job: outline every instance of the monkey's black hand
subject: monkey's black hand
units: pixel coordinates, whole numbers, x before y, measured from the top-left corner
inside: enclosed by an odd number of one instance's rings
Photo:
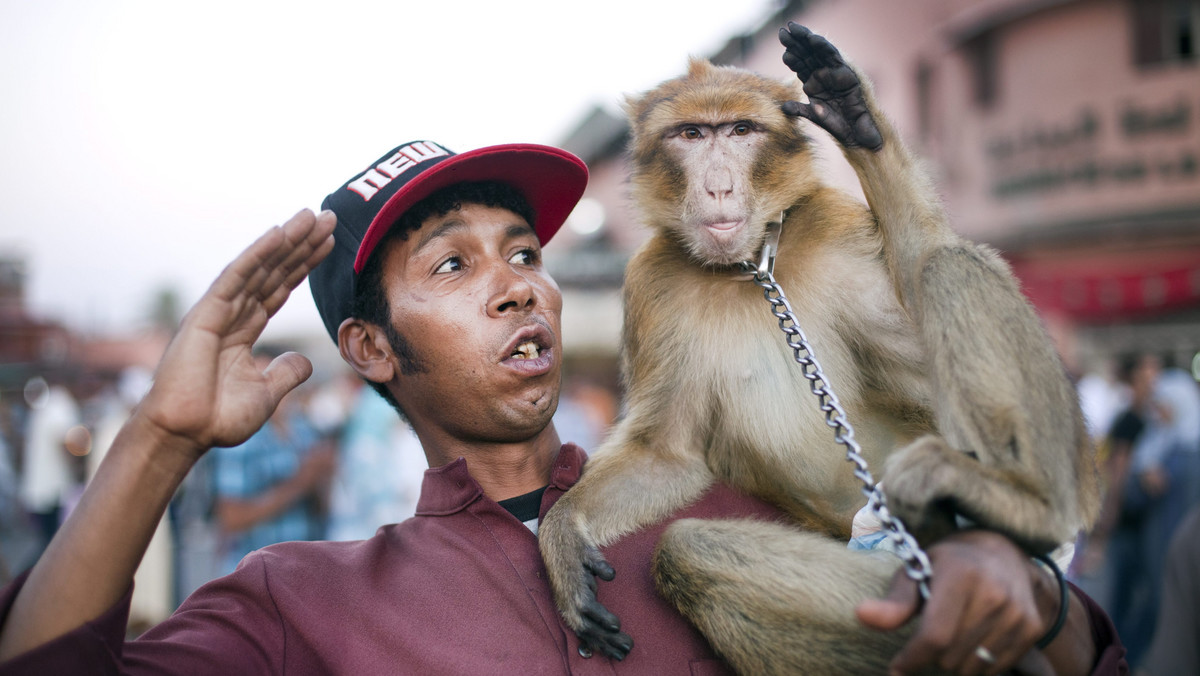
[[[792,117],[803,117],[819,125],[847,148],[861,147],[878,151],[883,145],[883,139],[868,108],[861,83],[855,71],[846,63],[837,49],[824,38],[793,22],[789,22],[786,28],[780,29],[779,38],[785,49],[783,61],[804,83],[803,89],[811,102],[807,104],[796,101],[785,102],[782,107],[784,113]]]
[[[552,508],[543,520],[539,534],[539,543],[556,601],[563,618],[579,637],[581,654],[599,653],[621,661],[634,646],[631,638],[620,631],[620,620],[599,602],[597,596],[598,580],[609,581],[614,580],[615,572],[595,543],[583,532],[572,508],[570,493]]]
[[[580,605],[578,609],[583,623],[575,632],[584,647],[617,660],[623,660],[633,647],[632,638],[620,631],[620,619],[599,603],[596,595],[598,578],[605,581],[613,581],[616,572],[596,547],[586,546],[581,575],[585,590],[579,599]]]

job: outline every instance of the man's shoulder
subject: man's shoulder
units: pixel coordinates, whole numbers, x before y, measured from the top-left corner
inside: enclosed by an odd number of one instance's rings
[[[350,562],[377,555],[387,548],[387,529],[392,527],[380,528],[373,537],[361,540],[351,540],[289,541],[272,544],[255,551],[250,555],[258,555],[262,560],[264,565],[274,570],[297,566],[306,566],[321,563],[337,564]]]

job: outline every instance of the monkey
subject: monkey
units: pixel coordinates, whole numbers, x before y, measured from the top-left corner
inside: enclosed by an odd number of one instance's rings
[[[600,549],[643,526],[663,521],[719,480],[780,507],[792,523],[683,519],[672,524],[659,541],[652,564],[658,588],[739,673],[882,673],[906,635],[868,631],[853,616],[856,603],[885,594],[898,560],[846,549],[852,517],[865,503],[858,484],[761,294],[740,262],[758,258],[770,221],[783,219],[774,271],[871,465],[880,469],[889,507],[927,544],[950,532],[958,518],[1007,535],[1032,554],[1047,552],[1092,522],[1099,507],[1099,488],[1093,455],[1075,393],[1039,320],[998,252],[954,233],[930,179],[875,102],[870,84],[827,40],[793,23],[780,31],[785,63],[798,77],[789,84],[693,58],[686,73],[628,101],[632,199],[652,234],[626,266],[621,368],[626,390],[623,416],[590,459],[580,481],[545,515],[538,537],[557,605],[583,645],[621,659],[634,645],[597,598],[598,580],[611,581],[615,573]],[[805,127],[812,124],[832,136],[859,178],[867,204],[822,182]],[[801,82],[808,103],[796,100]]]

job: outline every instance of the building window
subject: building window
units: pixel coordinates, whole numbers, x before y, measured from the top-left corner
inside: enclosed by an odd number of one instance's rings
[[[933,81],[934,69],[928,60],[922,59],[917,64],[915,78],[918,131],[919,137],[924,144],[929,142],[933,127],[932,116]]]
[[[1165,63],[1197,60],[1198,50],[1197,40],[1200,35],[1200,0],[1130,0],[1133,22],[1133,36],[1134,60],[1137,65],[1144,66]]]
[[[971,40],[965,45],[965,49],[972,75],[973,99],[979,108],[985,110],[990,109],[995,103],[997,98],[996,55],[996,43],[994,31],[987,31]]]

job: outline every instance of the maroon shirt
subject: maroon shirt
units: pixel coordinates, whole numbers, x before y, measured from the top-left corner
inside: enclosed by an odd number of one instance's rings
[[[635,648],[622,663],[598,655],[585,660],[578,652],[578,640],[557,614],[533,533],[485,495],[461,459],[426,473],[416,517],[381,529],[370,540],[347,542],[297,542],[274,545],[248,555],[234,573],[201,587],[169,618],[134,642],[123,642],[129,595],[95,620],[2,666],[3,673],[258,674],[392,673],[523,674],[730,674],[697,632],[654,592],[649,566],[652,549],[666,523],[638,532],[604,551],[618,573],[615,581],[600,584],[599,599],[623,620],[623,628],[635,639]],[[780,514],[764,503],[718,485],[676,518],[744,515],[770,519]],[[586,454],[569,443],[559,453],[541,507],[542,515],[579,477]],[[1101,650],[1121,650],[1110,627],[1093,624]],[[0,621],[6,618],[23,577],[0,593]]]

